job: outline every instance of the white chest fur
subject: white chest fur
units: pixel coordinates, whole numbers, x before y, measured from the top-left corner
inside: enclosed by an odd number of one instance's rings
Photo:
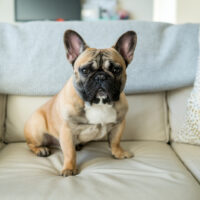
[[[100,103],[98,104],[94,104],[90,105],[86,104],[85,107],[85,113],[86,117],[88,120],[90,124],[102,124],[115,123],[117,115],[116,116],[116,111],[113,107],[112,105]]]

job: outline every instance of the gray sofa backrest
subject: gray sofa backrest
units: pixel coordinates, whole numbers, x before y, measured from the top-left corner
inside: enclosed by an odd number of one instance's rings
[[[159,23],[136,21],[103,21],[99,22],[33,22],[15,25],[6,24],[0,23],[0,93],[28,95],[52,95],[58,92],[63,86],[72,73],[72,67],[66,59],[63,41],[63,34],[66,29],[73,29],[79,32],[88,44],[92,47],[102,48],[111,47],[116,41],[121,34],[128,30],[135,30],[138,36],[138,40],[134,60],[127,69],[128,75],[128,79],[126,89],[126,93],[149,92],[174,89],[180,87],[191,85],[193,82],[196,69],[198,50],[198,24],[173,25],[164,23]]]

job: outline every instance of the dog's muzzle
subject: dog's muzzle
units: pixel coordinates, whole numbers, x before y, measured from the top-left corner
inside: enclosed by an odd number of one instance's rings
[[[103,82],[106,81],[107,77],[108,76],[104,73],[99,73],[94,77],[96,78],[94,78],[97,83],[99,83],[99,87],[100,87],[97,91],[96,96],[97,98],[101,98],[106,99],[108,96],[107,92],[102,87]]]
[[[84,82],[81,81],[76,84],[76,87],[83,100],[92,104],[93,103],[99,103],[101,98],[103,103],[109,103],[120,100],[119,99],[119,98],[121,90],[121,80],[112,77],[107,73],[103,71],[97,71],[97,72],[92,75],[93,76],[88,76]]]
[[[120,82],[116,80],[104,71],[101,71],[97,72],[85,82],[84,86],[84,90],[86,94],[86,100],[92,103],[98,103],[99,101],[99,99],[103,99],[103,103],[110,103],[110,102],[119,100],[120,90],[121,82]]]

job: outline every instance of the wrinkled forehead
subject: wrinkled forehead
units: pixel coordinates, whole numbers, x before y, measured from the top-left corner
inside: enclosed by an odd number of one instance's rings
[[[87,65],[89,63],[93,63],[93,66],[100,67],[104,65],[108,65],[111,62],[119,65],[123,67],[124,68],[126,68],[125,62],[121,55],[113,48],[102,49],[88,48],[77,58],[77,59],[74,65],[75,70],[81,66]]]

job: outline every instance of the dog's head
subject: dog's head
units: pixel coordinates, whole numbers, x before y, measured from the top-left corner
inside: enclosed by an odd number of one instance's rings
[[[133,58],[133,56],[137,40],[136,32],[132,31],[128,31],[121,36],[113,47],[105,49],[97,49],[88,47],[87,45],[79,34],[72,30],[67,30],[64,35],[64,41],[67,52],[67,57],[70,62],[73,66],[74,74],[74,83],[75,87],[83,99],[84,101],[92,103],[99,103],[100,99],[102,99],[103,103],[109,103],[120,100],[119,99],[120,94],[123,90],[125,85],[126,79],[126,68]]]

